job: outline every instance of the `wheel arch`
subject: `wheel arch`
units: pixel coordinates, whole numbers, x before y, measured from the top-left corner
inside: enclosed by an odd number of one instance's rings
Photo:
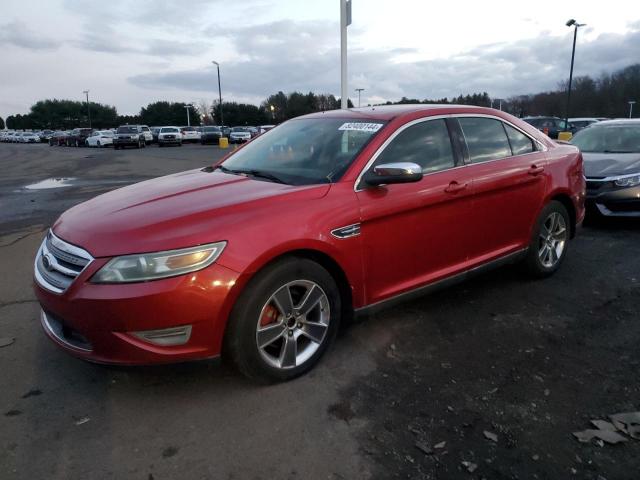
[[[569,194],[565,192],[557,192],[549,198],[549,201],[557,201],[561,203],[566,209],[569,214],[570,220],[570,238],[574,238],[576,233],[577,217],[577,211],[575,206]]]
[[[327,252],[313,248],[296,248],[279,253],[260,265],[252,274],[243,287],[247,288],[253,278],[260,272],[274,264],[281,261],[292,258],[303,258],[313,261],[326,269],[335,281],[341,296],[342,304],[342,318],[347,321],[353,317],[354,307],[353,294],[350,282],[346,272],[337,260]]]

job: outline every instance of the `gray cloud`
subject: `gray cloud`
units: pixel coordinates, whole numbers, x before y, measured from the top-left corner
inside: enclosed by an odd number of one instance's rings
[[[54,40],[31,30],[24,22],[15,20],[0,26],[0,43],[5,43],[31,50],[54,50],[60,46],[62,42]]]
[[[376,50],[350,50],[349,55],[350,86],[366,88],[365,97],[396,99],[402,96],[414,98],[438,98],[455,96],[461,93],[488,91],[494,98],[552,89],[568,76],[571,42],[570,34],[556,37],[544,32],[536,38],[480,46],[451,57],[423,61],[401,62],[401,55],[412,51],[404,49]],[[242,58],[222,65],[223,88],[226,99],[257,97],[263,98],[276,90],[291,91],[339,92],[339,52],[335,44],[337,25],[331,22],[297,22],[287,20],[233,29],[214,26],[209,28],[209,35],[228,37]],[[635,22],[625,34],[603,34],[590,41],[580,41],[577,49],[575,74],[596,76],[605,71],[611,71],[637,62],[640,57],[640,22]],[[215,71],[208,66],[203,69],[141,74],[129,78],[129,83],[146,88],[177,89],[184,91],[209,92],[214,90]]]

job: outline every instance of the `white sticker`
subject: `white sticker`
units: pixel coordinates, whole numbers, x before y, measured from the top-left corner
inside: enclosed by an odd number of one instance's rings
[[[370,133],[376,132],[384,125],[380,123],[368,123],[354,122],[345,123],[338,129],[342,131],[348,130],[349,131],[353,131],[372,132]]]

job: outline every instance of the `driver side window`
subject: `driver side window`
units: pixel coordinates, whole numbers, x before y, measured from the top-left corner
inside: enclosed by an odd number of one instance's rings
[[[411,162],[420,166],[424,174],[435,172],[455,167],[455,163],[452,145],[448,130],[444,119],[436,119],[418,123],[407,128],[397,135],[378,157],[374,165],[402,162]]]

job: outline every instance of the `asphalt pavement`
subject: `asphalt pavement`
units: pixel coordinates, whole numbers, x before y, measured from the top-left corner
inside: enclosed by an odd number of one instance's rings
[[[46,478],[57,479],[366,479],[390,478],[441,479],[471,478],[502,479],[526,478],[635,479],[640,471],[640,439],[615,445],[578,442],[571,433],[590,428],[591,419],[606,419],[609,414],[640,410],[640,221],[596,222],[581,228],[559,273],[543,281],[526,280],[515,267],[504,268],[344,327],[331,351],[311,374],[284,384],[259,387],[227,367],[208,361],[157,367],[119,368],[94,365],[72,358],[52,344],[40,330],[37,303],[31,289],[33,257],[48,227],[62,211],[79,202],[117,187],[170,173],[209,165],[226,153],[215,146],[192,145],[160,149],[154,146],[139,150],[96,149],[0,144],[0,479]]]

